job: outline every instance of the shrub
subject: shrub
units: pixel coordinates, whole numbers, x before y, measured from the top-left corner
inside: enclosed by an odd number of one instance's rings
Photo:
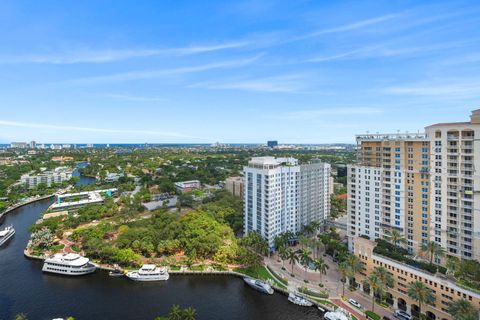
[[[381,319],[380,315],[379,315],[372,311],[368,310],[365,313],[365,314],[367,317],[367,319],[377,320],[381,320]]]

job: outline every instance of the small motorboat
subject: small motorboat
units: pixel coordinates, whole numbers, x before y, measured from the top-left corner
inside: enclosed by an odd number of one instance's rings
[[[302,306],[310,307],[313,306],[313,303],[302,297],[294,293],[290,292],[288,298],[289,301],[297,305]]]
[[[120,277],[125,275],[123,270],[116,264],[113,265],[114,269],[115,270],[109,271],[109,276],[114,277]]]

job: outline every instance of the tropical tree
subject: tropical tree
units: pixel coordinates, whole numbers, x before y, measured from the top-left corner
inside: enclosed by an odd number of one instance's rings
[[[311,256],[311,252],[307,249],[303,249],[298,252],[300,261],[304,268],[305,282],[307,279],[306,280],[307,269],[309,265],[312,260]]]
[[[179,305],[173,305],[170,310],[168,316],[168,320],[182,320],[182,310]]]
[[[281,249],[285,247],[285,242],[284,235],[283,233],[278,235],[274,238],[274,244],[275,248],[279,253]]]
[[[299,259],[296,253],[296,252],[291,249],[287,249],[287,254],[286,252],[287,259],[291,265],[291,274],[292,278],[294,276],[294,272],[293,271],[295,263],[297,263]]]
[[[383,267],[375,267],[372,273],[374,274],[381,280],[385,287],[384,288],[385,292],[386,290],[387,292],[388,288],[393,288],[394,284],[394,281],[392,275]]]
[[[353,277],[353,273],[350,267],[346,261],[342,262],[341,262],[338,267],[340,273],[342,277],[341,282],[342,280],[342,296],[344,296],[345,284],[347,279],[351,277]]]
[[[315,270],[315,271],[319,271],[320,278],[320,282],[322,282],[322,275],[326,275],[327,271],[329,268],[329,267],[325,262],[323,258],[318,258],[314,260]]]
[[[443,256],[444,252],[443,248],[435,242],[433,241],[426,242],[428,243],[422,245],[422,251],[428,255],[430,264],[434,263],[433,262],[433,259],[435,256],[440,257],[438,256]]]
[[[376,274],[372,273],[369,277],[366,278],[365,283],[370,287],[372,298],[372,311],[374,311],[375,301],[375,297],[376,293],[380,297],[384,295],[384,293],[383,289],[385,285],[384,284],[381,280]]]
[[[394,229],[392,229],[388,237],[391,243],[394,245],[395,249],[399,247],[401,245],[399,244],[404,244],[406,243],[406,239],[405,238],[398,230]]]
[[[15,317],[15,320],[27,320],[27,318],[26,314],[22,313],[19,314],[18,313]]]
[[[284,261],[288,259],[287,253],[288,251],[288,249],[283,246],[282,246],[279,251],[279,256],[282,261],[282,267],[283,271],[285,269],[284,265]]]
[[[421,318],[421,310],[422,304],[433,304],[435,301],[435,297],[433,293],[431,291],[423,282],[419,281],[415,281],[410,284],[407,294],[413,300],[418,302],[419,306],[419,314]]]
[[[446,261],[447,274],[455,275],[455,274],[459,269],[459,260],[457,257],[453,256],[447,256]]]
[[[470,302],[464,299],[461,299],[451,303],[448,307],[448,312],[452,315],[454,319],[459,320],[473,320],[478,319],[478,312]]]
[[[197,315],[197,313],[195,309],[191,307],[187,307],[189,308],[185,308],[182,312],[182,320],[195,320]]]
[[[351,270],[351,276],[352,278],[356,275],[355,274],[364,270],[364,266],[361,260],[356,256],[351,254],[352,255],[349,255],[346,261]]]

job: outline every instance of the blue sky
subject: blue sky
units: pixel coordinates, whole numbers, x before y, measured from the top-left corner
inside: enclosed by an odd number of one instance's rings
[[[262,142],[274,138],[283,143],[318,143],[353,142],[356,133],[406,131],[415,132],[432,123],[446,121],[466,121],[471,111],[480,106],[480,3],[475,1],[217,1],[32,1],[2,0],[0,7],[0,142],[34,139],[41,142]]]

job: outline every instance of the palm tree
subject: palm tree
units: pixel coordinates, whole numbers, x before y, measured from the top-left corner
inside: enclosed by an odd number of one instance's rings
[[[304,267],[305,281],[307,280],[306,277],[307,269],[309,264],[312,260],[310,256],[311,254],[311,253],[308,249],[304,249],[299,251],[299,256],[301,263]]]
[[[350,277],[354,275],[353,274],[350,267],[345,260],[344,262],[340,263],[338,267],[339,271],[342,276],[342,296],[344,296],[344,292],[346,280]]]
[[[392,275],[383,267],[375,267],[372,273],[376,275],[382,282],[385,286],[385,290],[394,286],[394,281]]]
[[[197,315],[196,311],[194,308],[190,307],[186,308],[182,311],[182,320],[195,320]]]
[[[419,315],[421,318],[421,308],[422,304],[426,303],[429,304],[433,304],[435,301],[435,297],[431,291],[423,282],[419,281],[415,281],[410,284],[407,294],[413,300],[418,302],[419,306]]]
[[[329,268],[329,267],[325,262],[323,258],[316,258],[318,259],[314,260],[315,270],[318,271],[319,271],[320,277],[320,282],[322,282],[322,274],[325,275],[326,275],[327,271]]]
[[[389,237],[390,242],[395,246],[395,248],[399,247],[399,244],[403,244],[406,243],[406,239],[405,238],[398,230],[394,229],[392,230],[391,231]]]
[[[282,233],[278,235],[274,238],[274,243],[275,249],[279,252],[281,248],[285,246],[284,243],[285,243],[284,234]]]
[[[18,313],[15,317],[15,320],[27,320],[27,318],[26,314],[22,313],[19,314]]]
[[[182,310],[179,305],[173,305],[170,310],[170,311],[168,315],[168,320],[182,320]]]
[[[455,274],[459,269],[458,264],[459,266],[459,260],[457,257],[453,256],[447,256],[446,262],[447,274],[455,275]]]
[[[283,271],[285,269],[284,265],[284,261],[288,259],[287,253],[288,249],[287,249],[283,246],[282,246],[279,251],[279,256],[282,261],[282,267]]]
[[[383,289],[385,285],[384,284],[376,274],[372,273],[367,279],[366,277],[365,283],[369,285],[371,291],[372,297],[372,311],[374,311],[375,301],[375,294],[380,295],[378,296],[383,296],[384,292]]]
[[[422,246],[422,251],[426,253],[429,257],[430,264],[434,263],[433,262],[433,258],[436,256],[443,256],[444,252],[444,251],[440,245],[433,241],[430,241],[423,245]]]
[[[298,262],[298,257],[296,253],[296,252],[291,249],[287,249],[287,254],[286,252],[287,259],[291,265],[291,275],[293,278],[294,274],[293,271],[295,263]]]
[[[364,266],[361,260],[356,256],[352,254],[350,255],[349,255],[346,261],[349,266],[351,270],[352,277],[354,277],[356,273],[357,273],[364,270]]]
[[[464,299],[461,299],[451,303],[448,307],[448,312],[452,315],[454,319],[459,320],[472,320],[477,319],[478,313],[478,312],[470,302]]]

